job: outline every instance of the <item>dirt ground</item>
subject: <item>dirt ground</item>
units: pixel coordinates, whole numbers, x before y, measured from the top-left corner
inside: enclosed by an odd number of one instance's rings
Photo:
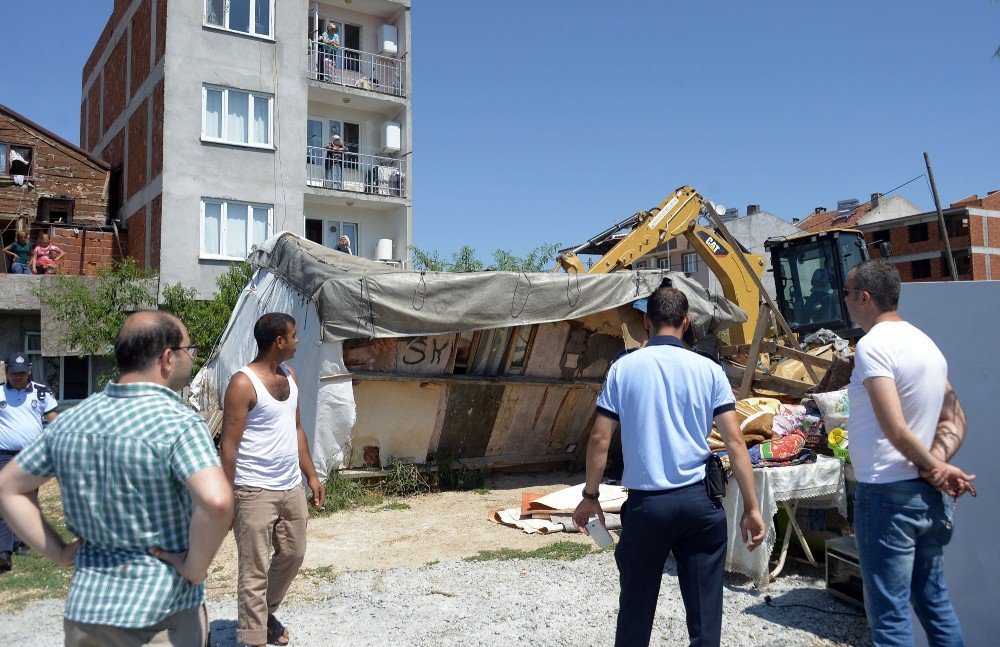
[[[590,539],[577,533],[527,534],[518,529],[492,523],[487,518],[488,511],[519,506],[522,492],[548,493],[583,482],[584,473],[550,472],[527,474],[490,476],[485,486],[490,493],[448,492],[412,496],[397,500],[411,507],[403,510],[382,509],[390,500],[378,506],[358,509],[310,519],[306,554],[302,572],[294,581],[289,592],[290,599],[311,600],[317,582],[347,571],[387,570],[403,566],[419,566],[435,562],[459,561],[482,551],[503,548],[530,550],[564,540],[591,543]],[[224,542],[212,565],[206,585],[209,599],[235,595],[237,560],[235,543],[231,533]]]

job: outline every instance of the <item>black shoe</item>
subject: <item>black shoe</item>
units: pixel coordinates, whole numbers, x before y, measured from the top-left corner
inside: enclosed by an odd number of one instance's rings
[[[15,555],[23,557],[31,555],[31,548],[27,545],[22,543],[18,543],[15,548],[14,553]]]
[[[0,573],[4,572],[9,571],[13,568],[12,557],[12,553],[9,551],[2,551],[0,554]]]

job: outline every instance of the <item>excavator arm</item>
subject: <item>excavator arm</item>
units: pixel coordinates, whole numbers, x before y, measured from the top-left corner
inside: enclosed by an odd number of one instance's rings
[[[558,257],[558,266],[567,272],[602,273],[621,270],[680,235],[685,236],[692,250],[700,256],[719,280],[724,296],[746,312],[749,320],[729,331],[731,344],[750,344],[757,323],[760,294],[755,281],[749,275],[736,254],[743,254],[760,279],[765,267],[764,257],[739,249],[733,249],[712,230],[698,223],[702,210],[715,208],[691,187],[684,186],[670,195],[655,209],[639,212],[599,234],[584,244]],[[577,254],[586,247],[608,240],[614,233],[630,227],[631,231],[588,270],[583,265]]]

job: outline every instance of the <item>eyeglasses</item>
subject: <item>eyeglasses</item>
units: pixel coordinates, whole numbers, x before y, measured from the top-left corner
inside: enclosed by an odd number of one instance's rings
[[[843,291],[843,295],[845,298],[849,296],[849,293],[854,292],[865,292],[865,290],[857,289],[852,289],[844,288]]]
[[[183,350],[187,351],[192,359],[196,359],[199,349],[199,345],[191,345],[187,346],[169,347],[169,349],[174,351]]]

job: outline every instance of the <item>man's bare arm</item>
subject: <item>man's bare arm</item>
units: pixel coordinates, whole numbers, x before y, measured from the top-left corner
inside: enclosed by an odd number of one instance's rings
[[[255,390],[249,378],[241,372],[237,372],[232,378],[226,391],[224,402],[222,432],[220,444],[220,451],[222,466],[226,477],[231,486],[234,482],[236,473],[236,454],[245,430],[246,419],[249,411],[255,404]]]
[[[962,444],[967,430],[967,418],[959,400],[949,381],[946,385],[946,390],[941,412],[937,426],[934,440],[930,449],[931,454],[947,462],[951,460]]]
[[[608,452],[613,434],[618,422],[598,413],[595,420],[588,444],[586,458],[586,473],[584,489],[588,492],[597,492],[606,467]],[[583,499],[576,509],[574,516],[574,523],[581,532],[588,534],[586,526],[591,516],[596,515],[604,522],[604,515],[600,504],[597,500]]]
[[[715,423],[721,435],[730,459],[730,465],[740,490],[744,506],[744,513],[740,523],[743,541],[747,542],[749,550],[754,550],[764,539],[766,528],[760,513],[751,464],[744,437],[739,427],[738,419],[735,411],[730,410],[715,416]]]
[[[64,543],[51,525],[45,519],[34,492],[49,479],[35,476],[25,471],[15,460],[10,462],[0,473],[0,514],[16,536],[29,546],[42,553],[52,561],[65,566],[71,565],[81,543],[79,539],[69,544]]]

